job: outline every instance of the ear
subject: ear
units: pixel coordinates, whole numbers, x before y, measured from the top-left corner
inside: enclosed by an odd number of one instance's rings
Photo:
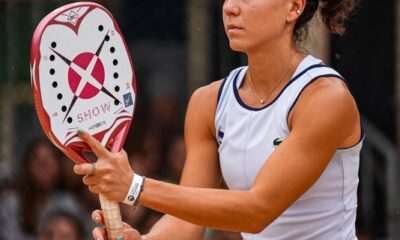
[[[286,20],[288,24],[294,22],[300,17],[304,10],[306,5],[306,0],[290,0],[289,3],[289,10],[288,15]]]

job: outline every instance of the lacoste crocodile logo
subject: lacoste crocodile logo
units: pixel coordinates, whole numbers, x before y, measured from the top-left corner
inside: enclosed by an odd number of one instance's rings
[[[278,146],[284,141],[279,138],[277,138],[273,140],[273,144],[274,146]]]

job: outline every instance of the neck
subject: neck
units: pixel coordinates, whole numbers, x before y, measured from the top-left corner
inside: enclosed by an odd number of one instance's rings
[[[254,88],[261,97],[270,97],[266,95],[272,94],[271,91],[275,92],[274,88],[280,89],[279,86],[287,82],[291,77],[298,64],[302,58],[294,45],[282,44],[276,44],[262,47],[257,49],[257,51],[250,51],[247,53],[249,66],[249,71]],[[245,80],[244,87],[249,87],[248,80]]]

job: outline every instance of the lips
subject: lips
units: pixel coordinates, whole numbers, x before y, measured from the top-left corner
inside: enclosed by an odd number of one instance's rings
[[[237,25],[232,24],[228,24],[227,27],[227,31],[233,31],[242,30],[245,29]]]

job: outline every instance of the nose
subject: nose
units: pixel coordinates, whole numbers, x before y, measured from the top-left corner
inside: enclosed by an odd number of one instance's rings
[[[240,14],[240,8],[236,0],[225,0],[223,6],[223,13],[228,16],[236,16]]]

